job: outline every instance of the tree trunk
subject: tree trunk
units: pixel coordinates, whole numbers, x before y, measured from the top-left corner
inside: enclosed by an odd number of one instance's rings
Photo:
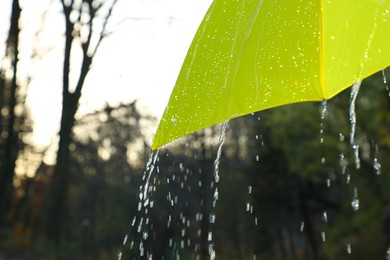
[[[13,70],[11,82],[9,82],[6,78],[5,83],[6,90],[9,83],[9,96],[5,97],[9,99],[7,107],[6,103],[4,109],[8,109],[8,117],[6,121],[7,129],[3,129],[2,131],[6,131],[7,135],[3,149],[2,158],[0,169],[0,220],[4,220],[5,214],[9,211],[13,195],[13,180],[16,160],[18,152],[18,135],[15,129],[15,120],[16,122],[15,108],[17,101],[17,76],[18,54],[19,34],[20,30],[18,25],[20,17],[21,11],[18,0],[13,0],[10,29],[6,47],[7,49],[7,56],[9,56],[12,61],[11,65]],[[1,224],[4,221],[0,221]]]
[[[71,141],[71,133],[74,123],[74,106],[70,100],[64,99],[63,104],[64,105],[61,122],[61,126],[59,136],[59,145],[57,153],[57,161],[55,166],[49,191],[49,197],[47,203],[47,220],[45,224],[46,228],[46,237],[56,242],[59,242],[61,238],[63,223],[66,211],[65,209],[66,205],[66,197],[68,189],[69,179],[69,169],[68,169],[70,153],[69,148]]]
[[[81,87],[75,92],[71,94],[69,91],[70,58],[73,39],[74,39],[72,35],[73,25],[69,18],[72,7],[66,7],[64,4],[64,12],[66,27],[63,73],[63,93],[62,110],[59,137],[59,143],[57,153],[57,159],[48,193],[44,227],[45,227],[45,233],[47,238],[57,243],[61,239],[63,223],[65,211],[66,200],[69,182],[69,159],[70,155],[69,146],[71,142],[71,136],[74,123],[74,118],[81,93]],[[82,71],[80,77],[88,73]]]
[[[81,95],[81,91],[90,68],[94,56],[106,32],[105,29],[113,8],[117,0],[114,0],[108,10],[103,25],[98,41],[92,48],[91,42],[93,31],[93,21],[97,12],[102,5],[94,6],[92,1],[86,1],[88,9],[89,21],[85,24],[88,29],[85,41],[81,43],[80,47],[83,53],[80,74],[73,93],[70,88],[70,82],[71,52],[75,37],[79,37],[75,33],[75,22],[72,22],[71,17],[72,12],[78,8],[72,0],[69,4],[66,0],[61,0],[65,21],[65,43],[63,73],[63,94],[61,122],[59,136],[59,145],[57,153],[57,159],[52,178],[52,182],[48,192],[47,206],[45,216],[46,224],[44,222],[46,237],[55,242],[59,242],[61,238],[63,222],[66,211],[65,210],[67,193],[69,184],[69,165],[70,155],[69,146],[72,140],[72,131],[74,124],[74,119],[78,106]],[[83,11],[81,7],[78,11],[81,18]]]

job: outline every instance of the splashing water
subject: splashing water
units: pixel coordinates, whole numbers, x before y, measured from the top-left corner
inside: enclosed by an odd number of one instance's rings
[[[361,81],[359,81],[354,84],[353,84],[350,96],[350,102],[349,115],[351,126],[350,139],[350,143],[353,149],[354,153],[354,157],[356,169],[359,169],[360,167],[359,149],[359,145],[358,145],[355,137],[356,131],[356,121],[357,123],[356,116],[356,112],[355,105],[358,93],[361,85]]]

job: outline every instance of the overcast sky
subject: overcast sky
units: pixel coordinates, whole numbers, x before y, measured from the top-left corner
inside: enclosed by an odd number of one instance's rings
[[[82,114],[98,109],[108,102],[113,105],[122,102],[128,103],[137,98],[143,108],[150,111],[160,118],[164,109],[179,72],[180,68],[193,37],[212,0],[120,0],[113,13],[113,22],[110,28],[115,32],[102,42],[101,48],[83,90],[83,94],[79,111]],[[60,12],[61,8],[58,1],[43,0],[37,1],[21,0],[22,14],[22,21],[20,78],[24,78],[28,74],[33,77],[28,89],[28,101],[35,124],[34,131],[34,139],[38,144],[47,145],[51,139],[58,131],[61,107],[61,90],[63,39],[63,17]],[[10,0],[7,5],[3,2],[0,11],[0,36],[2,45],[7,34],[10,11]],[[50,50],[38,61],[32,63],[30,58],[33,48],[41,50]],[[1,45],[1,51],[5,46]]]

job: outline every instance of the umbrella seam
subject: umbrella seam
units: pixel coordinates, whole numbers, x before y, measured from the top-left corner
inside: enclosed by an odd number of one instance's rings
[[[324,35],[323,14],[324,10],[323,1],[321,0],[320,1],[319,24],[319,49],[320,75],[320,86],[322,97],[323,99],[327,99],[326,84],[325,77],[326,69],[325,71],[324,54]]]

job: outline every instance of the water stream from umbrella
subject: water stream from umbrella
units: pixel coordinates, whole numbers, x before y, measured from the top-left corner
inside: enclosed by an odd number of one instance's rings
[[[159,150],[149,153],[149,158],[144,172],[142,178],[142,183],[139,189],[138,198],[138,207],[137,205],[138,214],[133,219],[130,227],[133,239],[129,241],[130,234],[125,236],[122,243],[126,250],[123,251],[128,251],[137,252],[134,254],[147,259],[153,259],[150,243],[152,243],[154,228],[151,219],[150,213],[154,205],[153,195],[156,191],[160,183],[157,175],[161,172],[158,165],[159,159]],[[211,209],[206,216],[201,213],[197,213],[196,220],[201,222],[204,217],[208,220],[207,241],[207,248],[210,259],[215,259],[215,254],[213,232],[213,226],[216,220],[215,209],[219,196],[219,189],[218,184],[220,180],[219,169],[223,147],[225,140],[226,131],[228,127],[228,120],[222,124],[222,129],[219,141],[217,153],[213,166],[213,179],[210,185],[212,196]],[[183,249],[186,245],[188,248],[191,244],[190,238],[185,241],[186,231],[190,226],[190,220],[187,220],[183,213],[180,213],[181,231],[181,239],[178,244],[171,238],[169,241],[169,247],[173,248],[176,253],[176,258],[180,259],[179,249]],[[189,173],[189,169],[185,169],[183,163],[179,163],[179,170],[184,176],[180,184],[181,188],[183,189]],[[172,207],[179,204],[177,196],[173,197],[172,193],[168,190],[167,199]],[[168,184],[173,181],[176,181],[176,176],[174,172],[166,181]],[[170,213],[167,222],[167,228],[171,228],[173,217]],[[196,244],[194,252],[199,252],[200,244]],[[121,250],[118,254],[118,259],[122,259],[123,253]],[[198,233],[204,231],[199,229]]]
[[[384,85],[388,95],[389,98],[390,96],[390,91],[389,86],[387,80],[386,71],[384,68],[382,71],[382,76]]]
[[[153,238],[153,226],[149,214],[154,205],[153,195],[158,187],[159,183],[156,178],[160,171],[158,166],[159,158],[159,149],[149,155],[149,159],[142,177],[143,184],[140,186],[138,196],[138,215],[134,217],[131,223],[131,229],[135,235],[132,241],[128,241],[131,235],[126,235],[123,241],[123,245],[131,248],[129,249],[137,251],[139,256],[152,260],[153,256],[150,248]],[[213,166],[213,178],[210,184],[212,197],[211,202],[211,210],[208,215],[197,214],[196,220],[200,222],[204,218],[208,219],[207,244],[209,258],[214,260],[216,253],[214,246],[214,235],[213,231],[216,220],[216,216],[215,211],[219,196],[220,168],[221,158],[223,146],[225,142],[225,136],[228,126],[228,122],[223,123],[216,156]],[[356,125],[357,121],[356,108],[356,102],[360,87],[361,82],[357,82],[352,87],[350,97],[349,113],[350,129],[350,136],[349,140],[353,153],[353,162],[356,169],[360,169],[359,146],[356,136]],[[172,238],[169,241],[169,246],[176,249],[176,258],[179,259],[180,255],[179,249],[192,246],[192,241],[185,238],[191,223],[182,213],[180,217],[182,223],[181,228],[181,239],[179,243],[174,242]],[[321,110],[320,143],[324,144],[325,119],[328,107],[327,101],[322,101]],[[349,184],[351,178],[350,174],[346,170],[348,163],[343,152],[339,154],[339,164],[342,175],[346,177],[346,183]],[[373,163],[373,167],[378,176],[381,172],[381,165],[378,158],[378,146],[375,144]],[[358,211],[360,207],[357,187],[354,186],[351,204],[353,211]],[[172,207],[177,204],[178,198],[168,192],[167,198],[170,202]],[[329,216],[327,211],[322,211],[322,220],[326,226],[329,222]],[[253,217],[253,205],[248,200],[245,208]],[[179,165],[180,172],[188,175],[189,171],[181,162]],[[326,234],[323,229],[320,233],[320,238],[324,243],[326,240]],[[167,221],[167,227],[171,227],[173,218],[170,214]],[[305,229],[305,223],[303,220],[298,228],[302,233]],[[351,244],[347,242],[346,250],[349,255],[352,251]],[[260,142],[263,147],[262,135],[256,135],[256,141]],[[383,70],[383,81],[388,91],[386,75]],[[194,253],[199,252],[200,243],[194,245]],[[253,187],[248,184],[248,195],[251,196]],[[342,143],[345,139],[344,135],[340,133],[339,139]],[[331,187],[331,179],[327,178],[327,186]],[[258,219],[254,216],[254,225],[258,226]],[[321,157],[321,163],[325,165],[325,157]],[[255,158],[258,162],[260,157],[258,153]],[[186,186],[183,181],[180,186]],[[175,180],[174,173],[171,179]],[[117,257],[121,259],[122,253]],[[199,229],[198,233],[202,231]]]

